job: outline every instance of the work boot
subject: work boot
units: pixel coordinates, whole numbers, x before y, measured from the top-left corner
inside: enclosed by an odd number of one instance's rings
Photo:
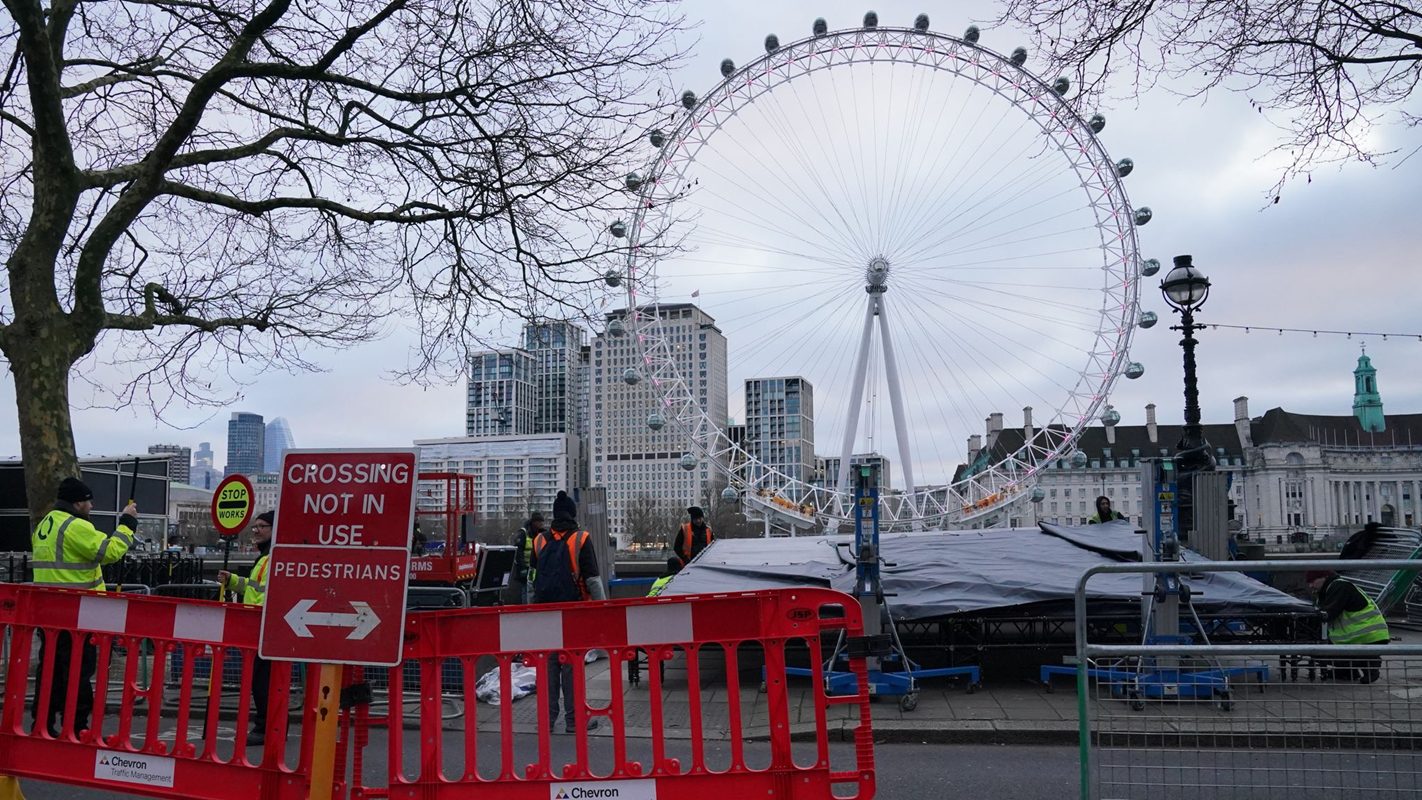
[[[1364,670],[1363,669],[1362,676],[1358,681],[1362,684],[1371,684],[1379,680],[1380,676],[1380,669],[1376,668]]]

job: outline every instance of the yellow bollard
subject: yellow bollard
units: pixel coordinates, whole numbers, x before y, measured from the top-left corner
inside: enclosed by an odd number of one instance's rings
[[[340,711],[340,698],[342,679],[342,666],[337,664],[321,664],[319,670],[312,766],[310,800],[331,800],[334,777],[334,764],[336,752],[337,724]]]
[[[10,776],[0,775],[0,800],[25,800],[25,798],[18,779]]]

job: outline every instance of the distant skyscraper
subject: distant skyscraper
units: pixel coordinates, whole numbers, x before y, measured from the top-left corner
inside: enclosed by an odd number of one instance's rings
[[[851,455],[851,468],[867,463],[872,464],[877,467],[878,476],[877,480],[880,487],[885,488],[891,486],[891,460],[879,453],[861,453]],[[838,477],[841,459],[838,455],[830,457],[816,457],[818,479],[813,482],[823,486],[834,487]],[[854,476],[851,476],[851,488],[853,485]]]
[[[564,321],[544,321],[525,325],[523,332],[523,349],[533,357],[534,407],[533,434],[560,433],[577,433],[578,411],[581,400],[580,391],[579,368],[587,333],[576,324]]]
[[[173,482],[191,483],[192,465],[191,448],[166,444],[148,446],[148,454],[171,454],[169,476]]]
[[[466,408],[466,435],[471,437],[521,435],[531,435],[534,429],[535,411],[535,361],[533,355],[521,348],[477,352],[472,356]]]
[[[644,494],[664,507],[675,508],[708,504],[725,484],[716,467],[703,458],[689,471],[681,466],[681,457],[693,449],[671,419],[657,431],[647,426],[648,414],[661,408],[648,379],[629,386],[623,376],[630,367],[640,370],[644,362],[634,336],[600,333],[592,345],[592,427],[591,485],[607,487],[609,531],[616,536],[624,532],[626,508]],[[713,421],[727,420],[727,344],[714,319],[693,304],[671,304],[658,306],[662,330],[677,354],[677,369],[699,404]],[[609,313],[608,319],[626,320],[626,310]]]
[[[220,480],[221,475],[213,466],[214,453],[209,442],[201,442],[198,449],[195,453],[190,484],[198,488],[213,489]]]
[[[744,385],[746,415],[744,447],[751,458],[795,481],[812,482],[815,472],[813,389],[809,381],[800,377],[747,378]]]
[[[227,459],[223,474],[230,475],[236,473],[248,475],[262,473],[264,466],[265,423],[262,415],[243,412],[233,412],[228,424]]]
[[[294,439],[288,422],[283,417],[279,417],[266,424],[264,436],[264,471],[268,473],[280,473],[282,456],[286,451],[295,447]]]

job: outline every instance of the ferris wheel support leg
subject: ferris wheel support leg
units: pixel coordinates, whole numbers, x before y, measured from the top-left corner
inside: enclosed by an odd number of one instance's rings
[[[861,340],[856,359],[855,370],[850,383],[851,392],[838,472],[835,485],[843,493],[849,493],[849,480],[852,452],[860,416],[866,377],[869,351],[872,337],[874,320],[877,308],[876,297],[871,294],[866,305],[866,311]],[[839,524],[837,520],[831,523],[829,533],[837,532]]]
[[[911,510],[912,530],[922,530],[922,520],[913,498],[914,486],[915,487],[907,423],[904,412],[902,393],[897,364],[889,328],[886,298],[880,295],[876,298],[878,305],[878,316],[885,361],[885,370],[893,415],[901,466]]]

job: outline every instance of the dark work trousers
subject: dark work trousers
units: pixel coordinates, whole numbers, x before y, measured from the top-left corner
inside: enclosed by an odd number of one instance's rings
[[[51,634],[39,631],[40,645],[39,660],[36,667],[36,690],[30,707],[37,725],[43,719],[52,732],[58,731],[62,724],[66,706],[74,637],[64,632],[55,632]],[[93,706],[93,679],[96,671],[97,649],[86,635],[81,650],[81,661],[79,671],[79,684],[76,695],[74,729],[76,733],[88,729]],[[39,706],[43,666],[53,636],[52,686],[47,710],[42,714]]]
[[[574,725],[576,718],[574,707],[576,689],[571,662],[558,663],[556,654],[550,657],[548,668],[549,680],[549,698],[548,715],[551,729],[556,723],[559,715],[559,694],[561,690],[563,701],[563,710],[566,717],[566,726]],[[565,658],[572,658],[571,654],[560,654]]]
[[[265,727],[268,704],[271,675],[271,662],[254,655],[252,675],[251,693],[254,706],[254,712],[252,718],[252,725],[254,729],[261,729]]]

